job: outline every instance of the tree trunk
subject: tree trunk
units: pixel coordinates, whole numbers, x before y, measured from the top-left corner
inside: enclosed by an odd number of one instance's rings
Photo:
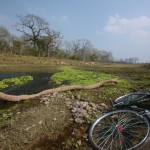
[[[13,95],[10,95],[0,92],[0,98],[1,100],[12,101],[19,101],[27,99],[34,99],[40,97],[40,96],[56,92],[61,92],[71,90],[88,90],[97,88],[104,85],[108,83],[117,83],[117,80],[113,79],[111,80],[106,80],[99,82],[96,84],[86,86],[80,85],[79,86],[77,85],[72,86],[60,87],[52,89],[45,90],[39,93],[30,95],[21,95],[17,96]]]

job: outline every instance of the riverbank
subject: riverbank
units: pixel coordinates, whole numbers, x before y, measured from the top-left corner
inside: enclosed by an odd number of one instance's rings
[[[77,60],[67,59],[62,59],[50,57],[42,57],[26,56],[13,55],[5,54],[0,54],[0,66],[8,66],[23,65],[27,65],[25,66],[31,65],[36,66],[36,65],[40,66],[51,65],[60,65],[77,66],[93,66],[110,67],[130,67],[143,66],[143,64],[126,64],[110,63],[93,62],[85,62]]]
[[[18,150],[23,149],[34,149],[47,150],[52,149],[50,150],[62,149],[66,150],[67,149],[79,149],[84,147],[84,149],[91,149],[88,143],[87,131],[89,123],[100,114],[105,107],[105,105],[99,103],[99,105],[90,102],[88,98],[81,100],[80,95],[76,95],[76,96],[64,93],[60,94],[61,93],[53,93],[53,94],[42,97],[38,100],[34,100],[39,104],[35,106],[28,108],[23,111],[18,109],[14,114],[11,119],[6,120],[5,124],[1,125],[0,136],[1,134],[0,147],[2,149],[14,149]],[[78,107],[78,112],[76,111]]]
[[[104,111],[110,107],[108,100],[110,98],[114,99],[128,92],[132,92],[134,90],[150,89],[150,70],[146,67],[141,67],[144,65],[138,65],[102,63],[90,62],[86,63],[78,61],[67,60],[48,58],[42,58],[22,56],[23,57],[15,56],[11,57],[11,56],[0,55],[1,66],[5,71],[9,72],[12,66],[12,70],[18,68],[22,68],[22,66],[27,66],[26,69],[30,66],[35,67],[39,65],[41,69],[46,66],[50,67],[54,65],[58,67],[63,66],[73,66],[74,70],[69,70],[69,73],[76,73],[69,75],[69,77],[73,76],[75,77],[71,79],[70,83],[80,84],[83,79],[85,83],[89,83],[93,76],[96,77],[92,80],[98,79],[104,72],[104,77],[108,76],[111,77],[117,76],[118,79],[126,82],[122,82],[116,85],[112,84],[106,85],[100,88],[95,89],[91,90],[80,90],[70,91],[58,93],[54,93],[34,100],[28,106],[28,102],[24,101],[27,105],[21,107],[17,107],[13,112],[3,113],[3,123],[1,119],[0,134],[0,149],[3,150],[11,149],[20,150],[20,149],[31,150],[39,149],[42,150],[71,150],[69,149],[78,150],[92,150],[87,137],[88,128],[93,119],[97,117]],[[55,76],[56,81],[63,82],[58,76]],[[80,74],[80,77],[77,77],[77,74]],[[68,78],[65,74],[65,79]],[[88,77],[83,76],[88,74]],[[63,77],[62,73],[61,75],[60,77]],[[61,69],[61,73],[63,72]]]

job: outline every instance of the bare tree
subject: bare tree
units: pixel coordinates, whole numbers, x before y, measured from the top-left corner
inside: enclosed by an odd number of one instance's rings
[[[5,27],[1,26],[0,27],[0,39],[5,39],[9,36],[9,32]]]
[[[10,48],[11,34],[9,32],[5,27],[1,26],[0,27],[0,52],[7,52],[11,49]]]
[[[28,41],[31,41],[35,49],[37,49],[37,42],[40,35],[41,37],[42,33],[46,33],[45,32],[48,28],[48,23],[42,18],[38,16],[36,16],[32,14],[29,14],[25,16],[17,16],[17,17],[19,21],[20,22],[16,23],[15,27],[17,31],[21,32],[25,35],[26,35]]]
[[[64,52],[64,57],[67,58],[65,57],[71,58],[72,54],[73,56],[72,52],[71,48],[72,48],[71,42],[67,41],[64,41],[61,46],[63,46],[61,48]]]
[[[76,41],[72,41],[71,46],[71,48],[73,52],[73,58],[75,59],[79,59],[79,54],[78,53],[81,48],[81,40],[74,40]]]
[[[80,38],[79,40],[73,41],[71,45],[72,45],[72,50],[74,54],[74,56],[72,56],[76,59],[79,59],[83,61],[89,60],[92,52],[94,48],[92,44],[89,40],[82,39],[82,41]]]
[[[98,53],[98,58],[100,62],[112,62],[114,58],[113,57],[112,53],[108,51],[104,50],[99,50]]]
[[[81,43],[80,56],[81,60],[84,61],[88,60],[89,54],[90,56],[93,49],[93,46],[89,40],[82,40]]]
[[[13,48],[12,46],[13,53],[17,54],[22,55],[24,49],[23,44],[23,42],[19,39],[17,40],[13,40]]]
[[[59,47],[60,41],[63,37],[62,38],[61,33],[54,30],[50,30],[49,27],[46,31],[46,36],[42,37],[42,38],[44,41],[46,55],[49,57],[51,53],[52,53],[54,49]]]
[[[139,58],[134,57],[132,58],[127,58],[123,61],[126,63],[134,64],[137,63],[138,59]]]

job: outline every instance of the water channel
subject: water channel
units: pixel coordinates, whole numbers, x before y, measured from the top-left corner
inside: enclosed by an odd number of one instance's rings
[[[28,82],[29,83],[19,86],[12,86],[0,91],[9,94],[15,95],[28,94],[32,94],[37,93],[46,89],[57,87],[57,85],[50,80],[50,77],[55,73],[58,71],[57,66],[53,66],[43,65],[39,66],[35,65],[13,65],[7,66],[9,65],[3,65],[5,66],[0,66],[0,81],[3,79],[15,77],[24,76],[29,75],[33,77],[33,80]],[[5,110],[10,110],[17,107],[19,105],[30,105],[30,102],[25,102],[27,103],[21,102],[9,102],[1,100],[0,101],[0,114],[1,116],[1,112],[5,112]]]

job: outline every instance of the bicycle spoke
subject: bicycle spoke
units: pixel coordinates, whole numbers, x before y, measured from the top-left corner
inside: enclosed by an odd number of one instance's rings
[[[101,150],[131,150],[132,148],[136,148],[145,141],[148,135],[149,131],[149,124],[145,117],[144,116],[142,117],[135,112],[136,111],[126,110],[117,110],[109,113],[107,113],[98,120],[95,124],[92,130],[92,137],[93,143],[96,147],[97,148]]]
[[[124,147],[125,145],[125,149],[128,149],[129,148],[128,145],[131,147],[133,146],[130,144],[130,140],[129,142],[128,139],[122,135],[122,139],[123,143],[122,141],[123,145]]]

